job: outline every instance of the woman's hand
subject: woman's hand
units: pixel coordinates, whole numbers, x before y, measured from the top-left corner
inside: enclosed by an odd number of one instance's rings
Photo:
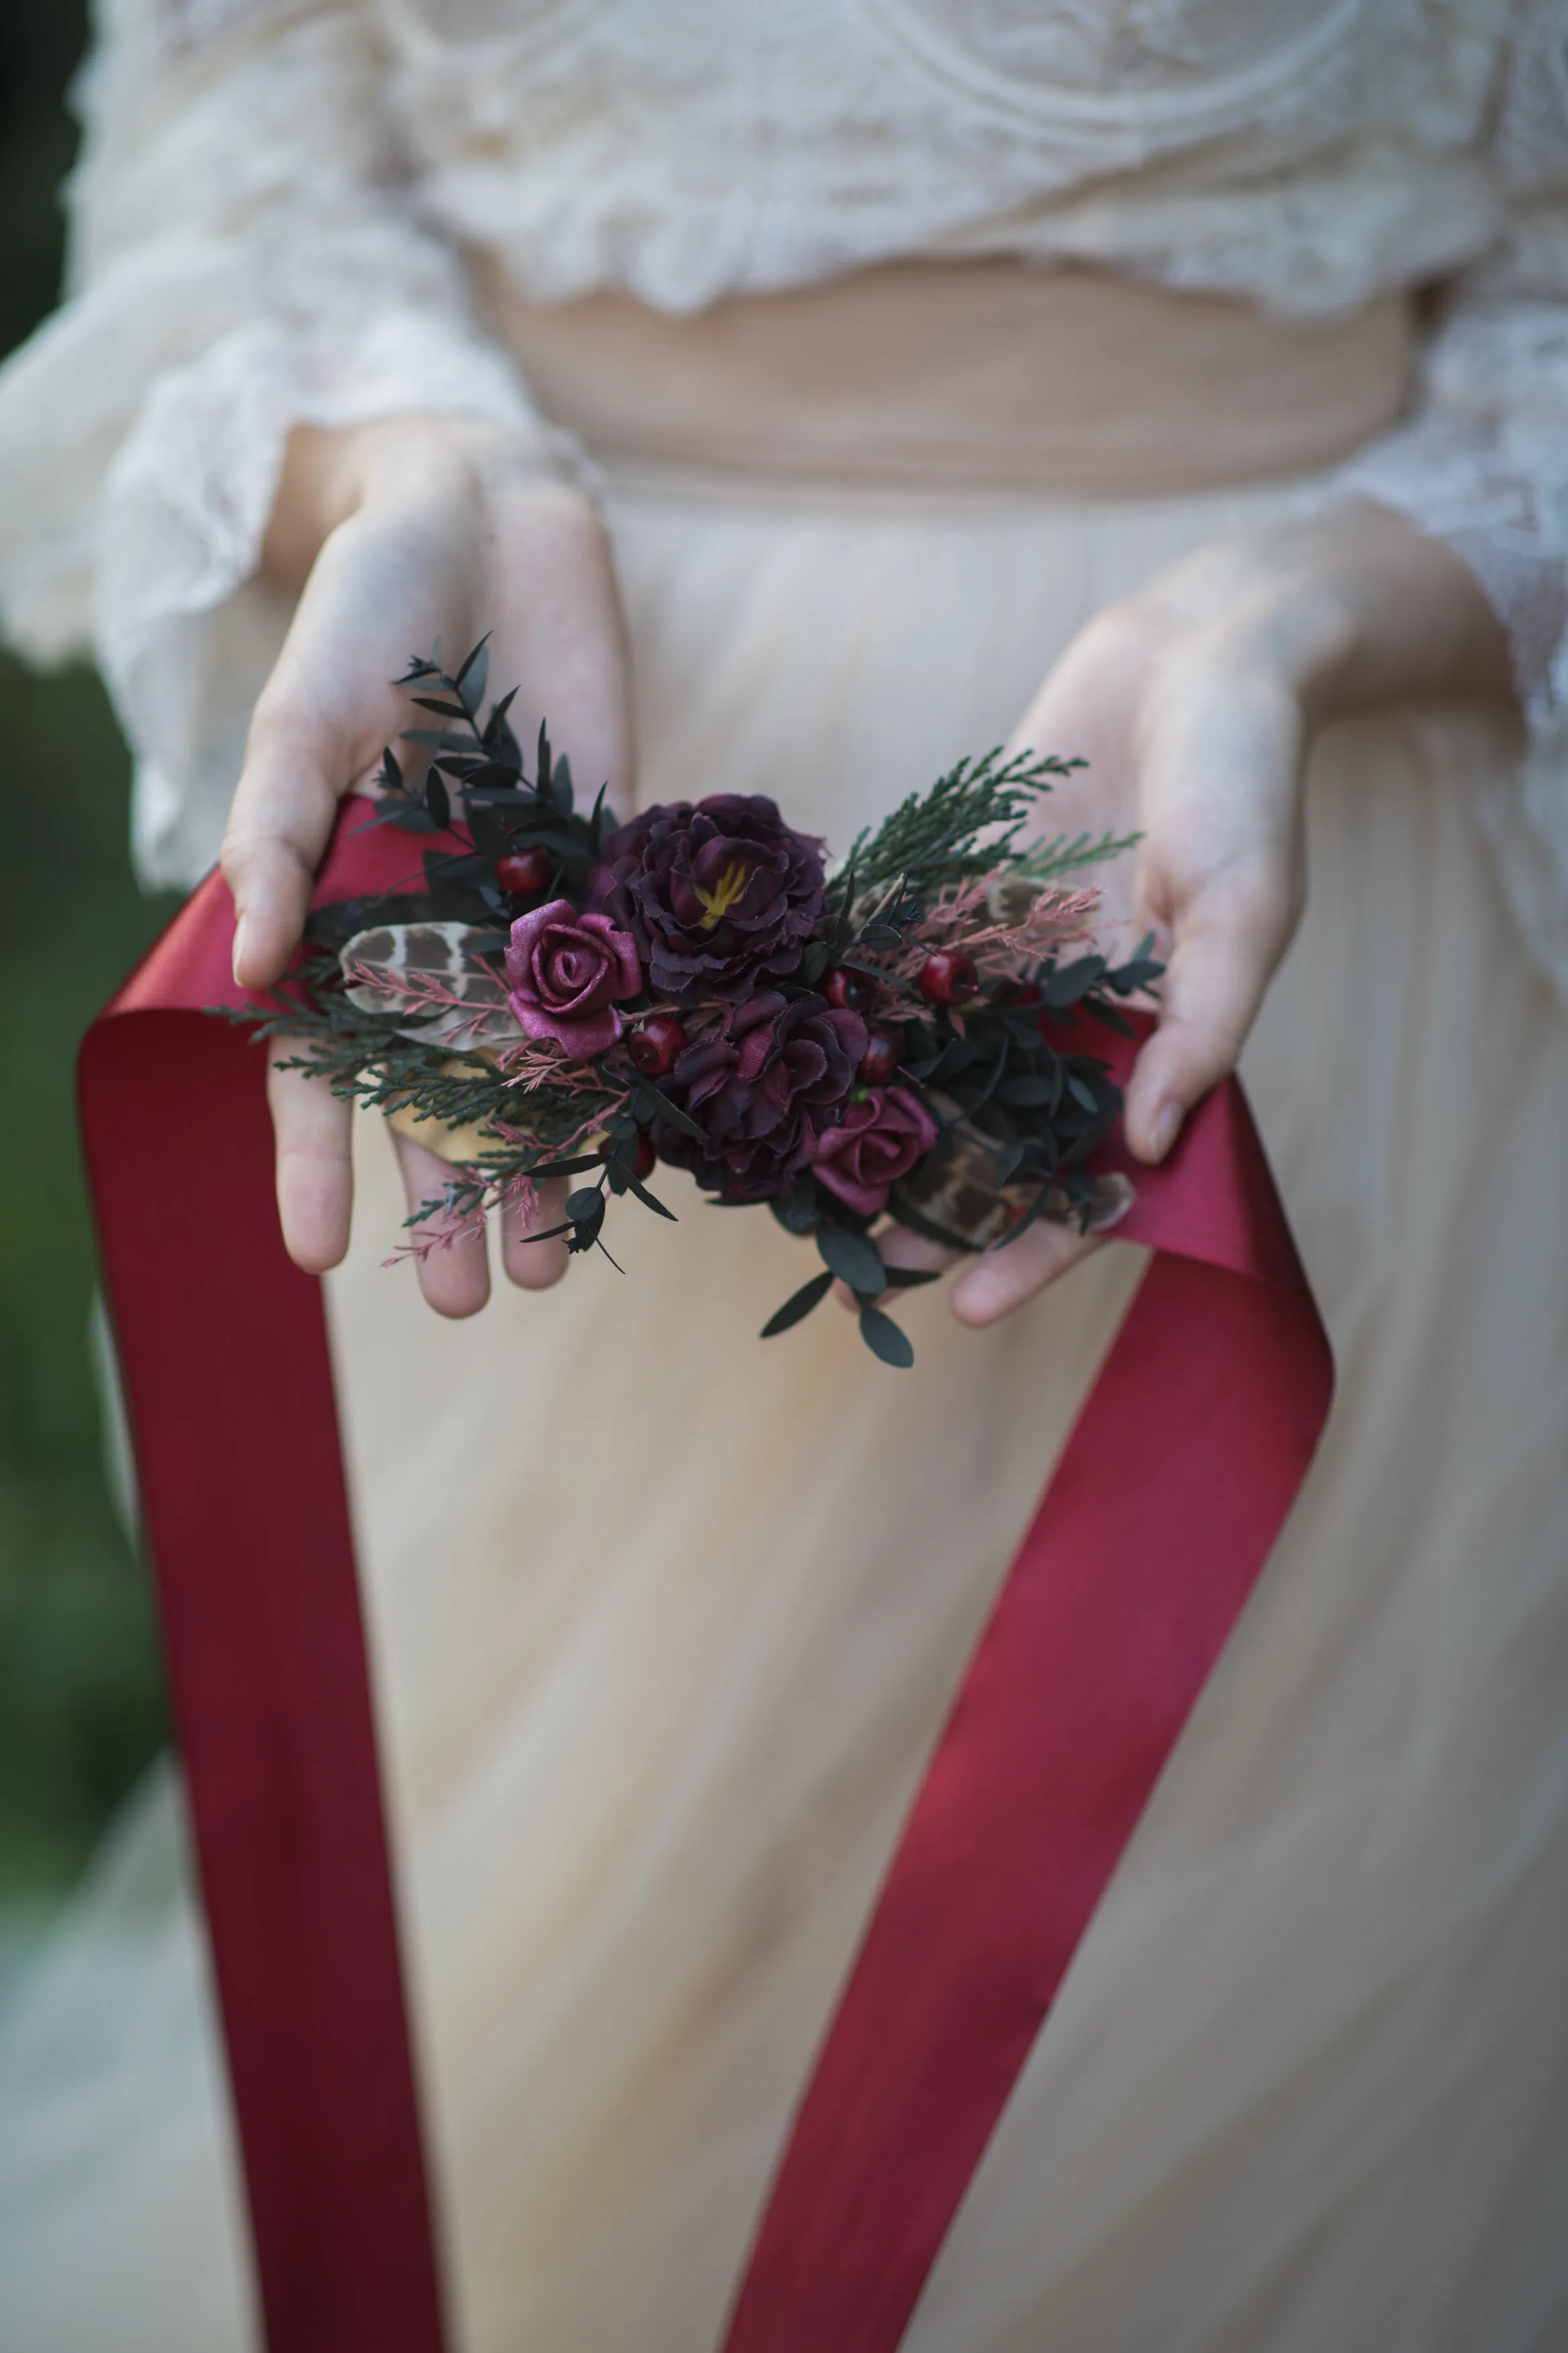
[[[611,801],[628,806],[633,778],[626,640],[607,540],[594,509],[578,491],[531,470],[499,429],[458,418],[412,417],[331,432],[302,427],[294,433],[263,557],[268,577],[300,598],[283,651],[257,704],[221,859],[237,909],[235,974],[241,986],[264,988],[284,974],[300,934],[340,797],[374,773],[383,751],[410,723],[407,699],[389,682],[437,640],[452,658],[491,631],[491,679],[521,686],[513,714],[521,741],[542,718],[584,782],[609,781]],[[269,1075],[281,1226],[291,1258],[309,1271],[335,1266],[347,1250],[352,1199],[351,1109],[318,1080],[275,1066]],[[450,1315],[472,1314],[489,1293],[486,1239],[470,1233],[425,1257],[418,1278],[429,1304]],[[535,1289],[558,1280],[567,1262],[561,1241],[533,1241],[511,1217],[502,1223],[501,1259],[512,1281]],[[433,1153],[395,1138],[411,1213],[442,1193],[449,1172]],[[550,1187],[536,1223],[555,1223],[555,1187]]]
[[[1106,872],[1106,914],[1130,944],[1150,932],[1167,969],[1160,987],[1159,1025],[1140,1053],[1128,1088],[1125,1125],[1131,1152],[1149,1165],[1165,1158],[1194,1103],[1232,1070],[1300,915],[1306,885],[1301,784],[1305,748],[1323,720],[1412,699],[1507,699],[1511,690],[1505,635],[1473,575],[1452,553],[1391,512],[1364,504],[1259,539],[1207,548],[1090,622],[1058,661],[1016,733],[1013,748],[1084,755],[1089,765],[1050,795],[1042,830],[1142,835],[1136,851]],[[952,1290],[954,1314],[975,1326],[996,1321],[1099,1245],[1070,1228],[1038,1221],[1015,1243],[969,1261]],[[932,1266],[951,1256],[901,1229],[885,1238],[891,1263]]]

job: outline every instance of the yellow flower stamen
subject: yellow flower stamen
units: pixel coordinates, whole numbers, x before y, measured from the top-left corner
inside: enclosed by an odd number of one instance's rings
[[[736,859],[727,864],[712,890],[704,889],[700,884],[694,884],[695,892],[705,911],[700,928],[710,933],[729,911],[743,896],[749,878],[747,867],[743,860]]]

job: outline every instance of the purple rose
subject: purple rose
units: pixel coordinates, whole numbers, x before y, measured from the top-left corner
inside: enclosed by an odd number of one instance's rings
[[[820,1132],[849,1094],[868,1035],[858,1013],[831,1008],[815,993],[790,999],[769,990],[731,1007],[721,1029],[694,1042],[678,1059],[672,1075],[675,1099],[707,1131],[704,1144],[666,1126],[659,1134],[660,1155],[691,1170],[700,1184],[731,1201],[763,1199],[785,1189],[811,1158]]]
[[[785,826],[770,797],[720,794],[695,805],[682,802],[654,808],[616,830],[605,844],[605,861],[594,877],[595,900],[633,934],[654,993],[666,1001],[689,1002],[707,997],[739,999],[769,982],[793,974],[826,902],[821,843]]]
[[[817,1138],[813,1166],[816,1179],[857,1212],[869,1217],[886,1208],[891,1185],[906,1175],[936,1142],[940,1132],[936,1122],[917,1095],[906,1087],[869,1088],[863,1099],[848,1103],[840,1123],[824,1131]]]
[[[623,1026],[612,1000],[637,996],[643,985],[634,940],[602,913],[581,913],[565,899],[555,899],[515,920],[504,960],[511,1008],[525,1034],[531,1039],[554,1040],[572,1059],[585,1060],[604,1051],[620,1037]]]

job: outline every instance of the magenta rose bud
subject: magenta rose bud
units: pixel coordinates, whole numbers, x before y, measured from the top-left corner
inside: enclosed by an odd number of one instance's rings
[[[813,1166],[816,1179],[856,1212],[871,1217],[886,1208],[891,1186],[909,1172],[935,1144],[940,1132],[936,1122],[914,1092],[904,1087],[871,1088],[863,1099],[847,1104],[841,1124],[825,1130],[817,1137]]]
[[[585,1060],[606,1050],[621,1036],[622,1023],[613,1001],[635,997],[643,986],[634,939],[604,913],[580,913],[567,900],[558,898],[518,918],[512,924],[504,963],[511,1008],[528,1038],[552,1040],[572,1059]]]

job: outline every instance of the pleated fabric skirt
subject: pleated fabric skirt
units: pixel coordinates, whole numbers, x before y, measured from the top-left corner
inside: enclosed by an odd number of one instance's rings
[[[1321,1458],[1079,1952],[937,2266],[906,2342],[922,2353],[1552,2353],[1568,2336],[1568,1020],[1516,938],[1471,820],[1477,789],[1514,751],[1500,722],[1415,712],[1331,731],[1311,761],[1309,912],[1247,1049],[1243,1072],[1337,1355],[1340,1387]],[[501,1292],[473,1324],[441,1325],[387,1258],[400,1217],[385,1140],[364,1122],[352,1258],[328,1286],[435,2169],[461,2353],[711,2353],[789,2117],[965,1656],[1142,1266],[1118,1243],[997,1329],[963,1332],[936,1287],[900,1306],[917,1364],[888,1371],[834,1308],[765,1345],[756,1333],[813,1262],[766,1215],[716,1211],[673,1173],[658,1176],[677,1225],[618,1204],[606,1237],[626,1273],[593,1257],[546,1297]],[[1090,505],[1028,495],[818,489],[623,467],[608,487],[635,652],[644,798],[760,791],[838,846],[900,797],[1008,734],[1052,659],[1093,614],[1206,538],[1282,513],[1289,485]],[[216,2033],[165,1784],[153,1792],[0,2021],[0,2341],[9,2353],[235,2353],[257,2341]]]

